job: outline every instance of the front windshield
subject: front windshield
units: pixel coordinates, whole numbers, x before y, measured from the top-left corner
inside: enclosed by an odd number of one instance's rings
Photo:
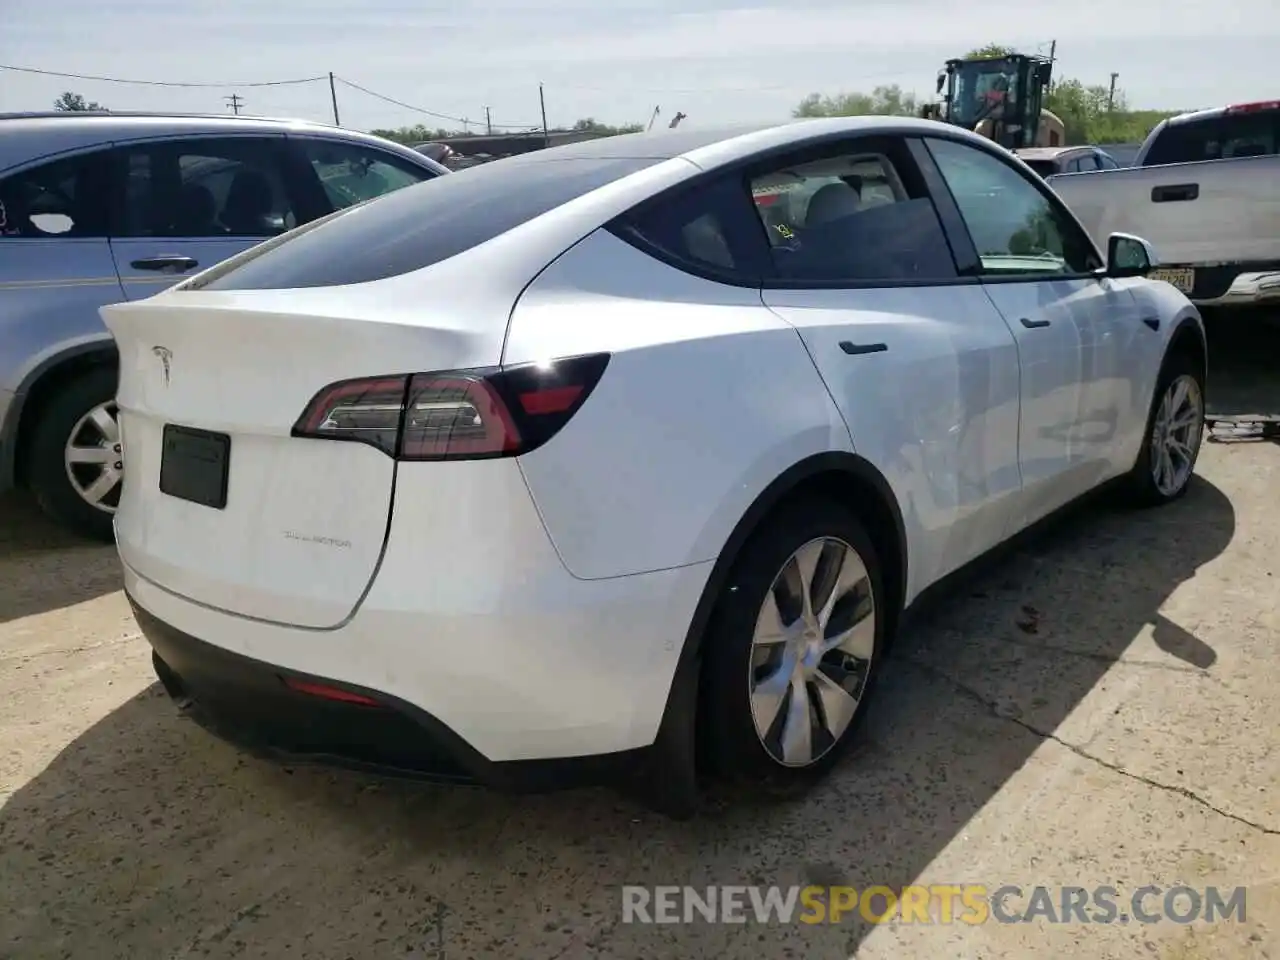
[[[1017,72],[1011,65],[1002,60],[970,61],[957,66],[954,75],[954,88],[951,108],[952,122],[970,128],[987,118],[995,115],[996,110],[1005,98],[1017,99]]]

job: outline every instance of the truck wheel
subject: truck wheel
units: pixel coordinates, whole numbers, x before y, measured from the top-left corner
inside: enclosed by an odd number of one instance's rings
[[[108,542],[113,541],[113,519],[122,488],[123,464],[115,400],[118,375],[114,368],[102,367],[90,370],[65,384],[38,412],[31,438],[29,480],[32,492],[43,511],[58,522],[87,537]]]

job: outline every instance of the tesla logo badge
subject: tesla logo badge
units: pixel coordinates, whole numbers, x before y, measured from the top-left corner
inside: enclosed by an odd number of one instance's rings
[[[166,386],[170,383],[172,352],[166,347],[157,345],[152,348],[153,354],[159,358],[163,366],[163,373]]]

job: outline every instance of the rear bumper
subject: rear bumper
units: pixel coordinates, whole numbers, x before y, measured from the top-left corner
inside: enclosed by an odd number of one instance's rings
[[[1280,302],[1280,260],[1275,262],[1226,264],[1209,266],[1195,266],[1196,276],[1190,299],[1199,306],[1249,306]]]
[[[542,565],[538,576],[496,583],[494,563],[484,593],[439,593],[411,567],[404,571],[393,546],[366,600],[351,620],[332,630],[305,629],[239,616],[185,599],[149,581],[124,563],[125,588],[147,638],[212,726],[236,740],[261,739],[286,753],[331,753],[344,759],[502,785],[504,777],[493,765],[628,753],[654,744],[661,726],[683,643],[709,573],[710,563],[603,581],[582,581],[568,574],[558,560]],[[430,756],[420,756],[416,746],[405,754],[353,754],[351,742],[296,742],[299,725],[270,723],[280,706],[297,707],[300,702],[280,677],[305,677],[373,698],[395,715],[373,718],[349,704],[306,703],[320,711],[300,724],[301,731],[333,714],[339,728],[351,716],[378,721],[378,729],[361,732],[356,744],[384,742],[379,729],[404,742],[423,731],[434,746]],[[259,700],[269,717],[239,725],[238,715],[256,716]],[[437,753],[452,763],[436,771]]]
[[[282,761],[318,763],[405,778],[484,785],[519,792],[623,782],[646,761],[644,749],[587,757],[529,761],[495,762],[488,760],[437,718],[416,706],[381,692],[282,668],[228,651],[190,636],[146,611],[131,599],[138,625],[153,649],[153,664],[165,689],[184,712],[210,732],[254,754]],[[327,695],[299,691],[291,683],[323,688]]]

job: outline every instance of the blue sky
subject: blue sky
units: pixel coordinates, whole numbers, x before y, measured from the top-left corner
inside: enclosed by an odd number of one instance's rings
[[[589,116],[608,122],[646,121],[656,105],[666,117],[683,110],[692,125],[782,118],[809,91],[832,93],[894,83],[925,96],[943,59],[991,40],[1046,54],[1057,39],[1058,74],[1104,85],[1113,69],[1133,105],[1157,108],[1197,107],[1280,96],[1274,61],[1280,46],[1280,6],[1273,0],[1027,0],[996,4],[933,0],[431,0],[223,0],[217,3],[164,0],[0,0],[0,63],[73,73],[226,84],[202,90],[146,87],[0,72],[0,111],[47,108],[67,88],[118,109],[219,111],[231,92],[245,98],[246,112],[330,120],[328,82],[252,88],[235,83],[337,74],[373,90],[446,115],[483,121],[486,104],[496,125],[538,123],[538,82],[544,82],[551,125]],[[421,123],[455,126],[338,86],[342,124],[363,129]]]

